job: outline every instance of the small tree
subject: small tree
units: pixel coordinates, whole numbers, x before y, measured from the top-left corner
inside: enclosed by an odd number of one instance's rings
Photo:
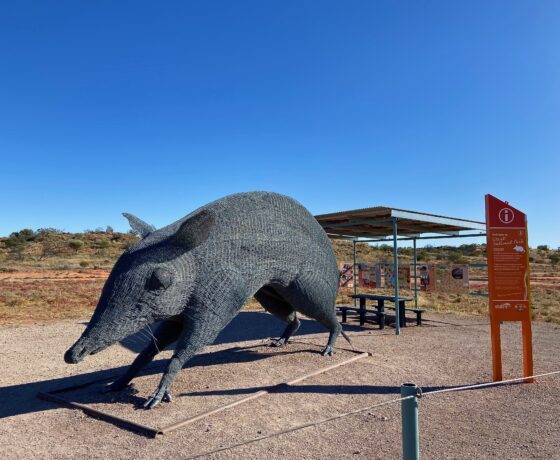
[[[538,247],[537,245],[537,250],[546,252],[550,250],[549,249],[548,245],[539,245]]]
[[[41,260],[47,257],[59,256],[65,252],[64,247],[64,243],[62,239],[49,238],[41,242],[41,254],[38,260]]]

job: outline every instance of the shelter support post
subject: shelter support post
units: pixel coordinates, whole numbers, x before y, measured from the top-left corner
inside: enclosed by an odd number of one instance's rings
[[[416,238],[414,238],[413,241],[413,265],[414,287],[414,303],[416,309],[418,305],[417,292],[417,253]]]
[[[396,335],[400,335],[400,319],[399,291],[398,268],[398,251],[397,234],[398,230],[397,223],[397,219],[393,218],[392,222],[393,242],[393,278],[394,286],[395,308],[395,331]]]
[[[356,241],[357,240],[353,239],[353,284],[354,296],[358,295],[357,294],[358,272],[357,260],[356,249]],[[355,308],[357,305],[357,301],[356,297],[354,297],[353,302]]]

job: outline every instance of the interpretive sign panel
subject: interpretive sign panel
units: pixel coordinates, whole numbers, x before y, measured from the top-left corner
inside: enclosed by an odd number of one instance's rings
[[[531,376],[533,371],[532,355],[531,313],[529,273],[527,223],[526,215],[509,204],[498,199],[491,195],[486,195],[486,216],[489,300],[492,343],[493,373],[494,381],[502,380],[502,371],[500,325],[502,321],[522,321],[524,376]]]

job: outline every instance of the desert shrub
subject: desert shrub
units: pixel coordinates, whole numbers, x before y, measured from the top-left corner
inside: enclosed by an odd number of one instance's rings
[[[550,250],[549,249],[548,245],[538,245],[537,248],[538,251],[542,251],[546,252]]]
[[[398,248],[399,254],[407,256],[412,256],[413,254],[413,248],[409,247]]]
[[[114,231],[112,227],[111,226],[107,226],[105,230],[105,233],[113,233]]]
[[[57,256],[65,253],[66,246],[62,239],[50,238],[46,238],[41,243],[41,255],[38,260],[41,260],[47,257]]]
[[[10,247],[15,246],[19,244],[28,242],[36,240],[37,234],[31,229],[23,229],[18,232],[11,233],[4,243],[5,243],[6,247]]]
[[[111,245],[111,243],[107,240],[104,239],[99,241],[99,247],[103,249],[108,249]]]
[[[58,234],[62,234],[63,232],[62,230],[54,228],[48,227],[46,228],[39,228],[36,233],[41,236],[52,235]]]
[[[126,250],[130,248],[134,243],[129,241],[126,241],[120,245],[120,247],[122,250]]]
[[[84,268],[88,266],[89,266],[89,262],[84,260],[83,260],[79,262],[80,267]]]
[[[458,248],[463,255],[469,256],[473,256],[477,255],[479,251],[480,245],[476,244],[463,244]]]
[[[14,232],[9,235],[9,237],[3,240],[4,246],[8,251],[9,254],[12,258],[21,259],[23,258],[23,253],[26,248],[28,243],[36,240],[37,234],[31,229],[23,229],[18,232]]]
[[[550,255],[549,258],[552,264],[556,265],[557,264],[560,262],[560,253],[554,253]]]
[[[75,239],[72,239],[68,241],[68,246],[76,252],[78,252],[80,248],[82,248],[84,243],[83,242],[83,241]]]
[[[450,252],[448,256],[449,261],[456,264],[466,263],[466,260],[462,254],[458,252]]]

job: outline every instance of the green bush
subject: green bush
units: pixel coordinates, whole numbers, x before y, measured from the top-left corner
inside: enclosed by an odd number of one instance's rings
[[[89,262],[85,261],[80,261],[79,263],[80,267],[84,268],[88,266],[89,266]]]
[[[76,252],[78,252],[80,248],[82,248],[84,243],[83,242],[83,241],[75,239],[72,239],[68,241],[68,246]]]
[[[107,240],[104,239],[99,241],[99,247],[103,249],[108,249],[111,245],[111,243]]]
[[[18,232],[14,232],[10,234],[8,238],[4,242],[6,247],[11,248],[23,244],[27,242],[34,241],[38,235],[31,229],[23,229]]]

